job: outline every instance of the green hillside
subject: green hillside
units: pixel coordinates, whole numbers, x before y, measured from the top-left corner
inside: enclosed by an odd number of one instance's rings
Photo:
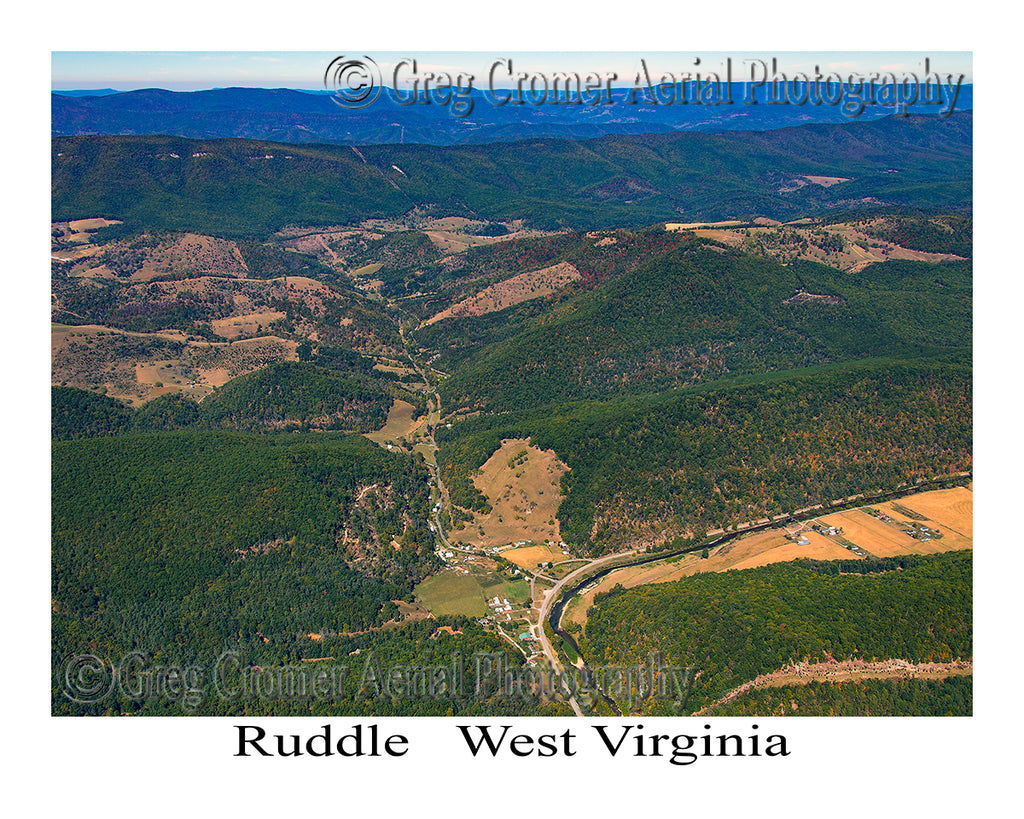
[[[538,226],[584,228],[634,226],[666,219],[723,219],[762,215],[785,220],[866,199],[893,205],[967,207],[971,200],[971,113],[961,113],[947,119],[919,117],[791,128],[760,134],[743,133],[613,136],[581,141],[544,139],[474,146],[379,145],[359,149],[235,140],[197,140],[157,136],[58,137],[53,140],[53,220],[102,216],[149,227],[246,237],[266,236],[286,224],[345,224],[367,218],[398,216],[420,205],[448,215],[478,215],[498,222],[521,217]],[[810,185],[785,193],[787,182],[804,175],[840,176],[853,181],[828,188]]]
[[[640,663],[653,651],[662,653],[666,663],[689,666],[701,671],[693,686],[687,710],[693,711],[742,683],[794,661],[855,658],[869,661],[896,657],[916,662],[945,661],[973,656],[971,552],[967,551],[903,559],[901,570],[842,575],[822,574],[812,561],[799,561],[740,571],[701,574],[676,582],[598,594],[590,611],[581,647],[589,662],[599,665]]]
[[[510,308],[508,322],[501,315],[443,320],[418,332],[417,341],[438,353],[434,366],[452,373],[441,389],[448,408],[518,409],[551,402],[673,389],[745,374],[793,369],[874,356],[911,355],[969,346],[971,331],[971,267],[969,262],[933,264],[889,260],[852,275],[811,261],[786,265],[695,241],[667,251],[622,276],[537,314],[532,307]],[[817,302],[787,303],[799,290],[828,298]]]
[[[530,437],[541,449],[552,449],[571,469],[561,480],[565,498],[557,511],[563,539],[593,553],[626,548],[640,537],[659,542],[676,535],[700,533],[841,498],[867,490],[894,488],[906,481],[969,470],[972,463],[972,384],[969,362],[954,358],[907,362],[876,360],[760,378],[742,387],[683,390],[667,394],[609,401],[583,401],[466,419],[438,433],[442,473],[455,503],[467,508],[487,508],[469,478],[507,438]]]

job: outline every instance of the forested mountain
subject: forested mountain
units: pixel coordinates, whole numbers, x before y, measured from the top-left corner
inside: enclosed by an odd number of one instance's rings
[[[481,415],[439,432],[442,469],[454,502],[468,508],[487,508],[468,478],[506,438],[530,437],[542,449],[553,449],[571,469],[561,480],[566,496],[557,512],[565,541],[599,553],[641,543],[653,545],[673,535],[693,535],[842,498],[869,489],[893,488],[917,478],[970,470],[972,462],[971,375],[968,361],[953,359],[912,362],[870,361],[859,365],[785,374],[739,387],[681,391],[627,400],[574,402],[518,412]]]
[[[61,440],[136,432],[167,431],[189,427],[210,430],[275,431],[301,429],[371,431],[382,427],[396,396],[422,407],[425,403],[422,395],[405,390],[387,379],[351,372],[341,373],[308,363],[280,362],[231,380],[199,403],[178,393],[158,397],[134,411],[116,399],[69,387],[52,387],[52,437]]]
[[[529,307],[481,318],[450,318],[424,328],[416,336],[422,345],[437,351],[436,367],[453,373],[441,390],[450,409],[519,409],[550,402],[672,389],[740,375],[806,367],[874,356],[911,355],[970,346],[971,323],[971,263],[930,264],[897,260],[873,265],[855,273],[845,273],[821,264],[796,262],[784,267],[775,261],[693,241],[650,256],[650,261],[607,283],[536,314]],[[817,299],[793,300],[797,292],[813,294]]]
[[[382,145],[353,148],[232,140],[194,140],[162,136],[99,136],[54,138],[52,152],[54,221],[100,216],[137,225],[226,236],[264,236],[287,224],[343,224],[371,217],[400,216],[415,207],[431,207],[455,215],[474,215],[497,221],[522,218],[537,226],[585,228],[635,226],[666,219],[794,218],[830,208],[885,204],[967,209],[971,201],[971,113],[948,117],[910,117],[832,125],[810,125],[762,133],[684,134],[604,137],[585,141],[538,139],[473,146]],[[851,180],[827,187],[810,183],[793,189],[789,182],[804,176],[826,176]]]
[[[913,661],[946,661],[973,656],[971,553],[953,552],[905,559],[900,569],[873,574],[823,575],[815,563],[805,561],[723,573],[705,573],[673,583],[658,584],[597,595],[581,646],[594,663],[627,665],[642,661],[651,651],[662,652],[668,662],[698,670],[687,710],[697,710],[742,683],[794,661],[855,658],[867,661],[897,656]]]

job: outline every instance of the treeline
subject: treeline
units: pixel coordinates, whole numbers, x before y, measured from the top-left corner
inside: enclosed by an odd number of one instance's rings
[[[891,242],[907,248],[928,252],[952,254],[968,258],[972,257],[973,241],[973,219],[969,216],[953,216],[945,215],[940,217],[912,216],[886,218],[882,223],[866,227],[865,231],[868,235]]]
[[[849,275],[817,263],[796,262],[784,267],[773,260],[693,243],[673,248],[621,276],[539,312],[519,310],[508,324],[499,319],[447,319],[421,331],[416,340],[437,350],[436,365],[453,373],[441,388],[445,407],[506,411],[562,401],[661,391],[740,375],[806,367],[873,356],[906,356],[971,346],[971,263],[941,264],[886,262]],[[841,298],[842,303],[785,303],[799,291]]]
[[[661,652],[667,663],[687,666],[698,672],[687,707],[694,711],[744,682],[795,661],[855,658],[866,661],[900,658],[915,662],[941,662],[972,657],[972,555],[967,551],[907,558],[904,570],[864,576],[828,575],[791,563],[723,573],[704,573],[672,583],[648,585],[626,590],[620,587],[595,597],[580,644],[589,665],[627,665],[642,661],[652,652]]]
[[[234,379],[216,390],[199,405],[202,421],[212,428],[246,429],[256,430],[286,426],[328,429],[346,429],[365,432],[380,428],[384,424],[393,399],[391,391],[376,379],[351,373],[339,373],[301,362],[281,362]]]
[[[835,500],[868,490],[895,488],[916,479],[969,470],[972,462],[971,379],[970,364],[953,359],[916,362],[875,362],[794,374],[727,389],[679,391],[668,395],[604,402],[575,402],[532,411],[471,418],[438,430],[439,464],[454,503],[472,509],[485,510],[486,500],[471,484],[472,475],[506,438],[528,437],[541,449],[552,449],[571,469],[562,479],[563,500],[558,511],[562,537],[576,547],[596,553],[610,551],[643,537],[655,542],[679,535],[694,535]]]
[[[329,370],[307,362],[280,362],[231,380],[198,403],[179,393],[165,394],[135,410],[113,398],[69,387],[51,387],[51,434],[54,439],[63,440],[136,432],[168,431],[187,428],[256,431],[306,430],[311,429],[367,432],[381,428],[396,397],[422,408],[426,405],[424,395],[401,388],[390,375],[365,368],[361,359],[344,356],[329,348],[317,359],[340,367],[351,363],[352,371]]]
[[[748,691],[730,702],[708,709],[708,715],[719,716],[971,716],[973,712],[973,677],[969,675],[934,679],[868,679],[838,683],[813,681],[805,685],[791,685]]]
[[[314,256],[284,249],[272,244],[241,240],[236,243],[245,264],[250,278],[269,279],[285,276],[300,276],[320,280],[334,280],[339,278],[338,274],[331,268],[323,264]]]

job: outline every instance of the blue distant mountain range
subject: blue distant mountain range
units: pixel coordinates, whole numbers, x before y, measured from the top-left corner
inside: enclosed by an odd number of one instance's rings
[[[873,120],[896,113],[942,114],[973,109],[973,85],[932,85],[913,90],[918,99],[903,106],[902,91],[876,87],[873,104],[868,90],[792,87],[786,93],[796,95],[797,102],[771,104],[768,86],[755,87],[747,83],[723,83],[688,92],[679,85],[612,89],[577,102],[550,96],[544,99],[511,89],[449,89],[428,97],[385,88],[370,106],[352,109],[339,105],[331,92],[253,88],[228,88],[189,92],[149,89],[117,93],[114,89],[54,91],[51,96],[51,131],[54,136],[101,134],[129,135],[162,134],[195,138],[235,137],[285,142],[357,145],[411,143],[443,145],[491,143],[541,137],[580,139],[616,134],[642,134],[692,131],[767,130],[795,125]]]

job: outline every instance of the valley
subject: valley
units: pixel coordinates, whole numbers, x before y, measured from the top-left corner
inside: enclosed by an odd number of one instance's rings
[[[655,650],[681,662],[692,658],[677,631],[691,628],[710,658],[693,709],[725,704],[724,692],[796,662],[969,662],[972,528],[972,278],[969,114],[943,121],[869,122],[737,135],[614,136],[595,141],[516,143],[425,150],[425,146],[323,146],[155,137],[56,137],[51,230],[51,350],[55,659],[84,639],[110,652],[171,641],[194,660],[225,644],[240,645],[253,665],[372,655],[387,663],[419,663],[454,652],[505,652],[517,666],[562,669],[632,662]],[[268,713],[442,713],[607,714],[614,698],[506,702],[495,692],[478,702],[364,701],[348,688],[336,701],[308,706],[263,704]],[[916,641],[908,636],[937,606],[946,630]],[[888,594],[909,613],[875,623],[871,608]],[[54,699],[55,713],[98,713],[98,709]],[[768,610],[773,588],[786,599],[792,618]],[[608,573],[566,600],[562,592],[609,567]],[[755,634],[772,634],[770,650],[757,654]],[[126,713],[153,713],[151,705],[121,702]],[[132,196],[114,195],[120,178],[131,178]],[[802,630],[790,641],[775,638],[794,622]],[[636,712],[657,714],[664,703],[647,701]]]

